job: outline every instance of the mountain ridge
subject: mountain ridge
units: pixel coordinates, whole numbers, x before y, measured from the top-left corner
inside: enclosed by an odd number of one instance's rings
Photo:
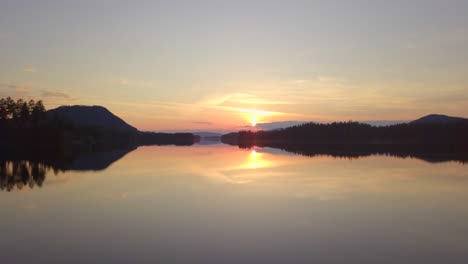
[[[114,114],[104,107],[95,105],[91,106],[81,105],[74,105],[70,106],[62,106],[46,111],[46,115],[49,117],[56,117],[65,119],[65,120],[77,125],[98,127],[101,128],[127,132],[136,132],[139,130],[132,126],[127,123],[122,119]]]

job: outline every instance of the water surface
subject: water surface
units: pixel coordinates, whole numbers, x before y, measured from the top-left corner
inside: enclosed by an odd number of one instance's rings
[[[2,210],[0,249],[2,253],[2,263],[215,263],[468,263],[468,166],[456,161],[430,162],[419,159],[377,155],[350,158],[319,155],[308,157],[268,148],[242,149],[231,146],[215,144],[185,147],[167,146],[141,147],[131,152],[105,153],[76,159],[60,167],[29,161],[3,161],[3,173],[9,173],[7,183],[3,175],[0,202]]]

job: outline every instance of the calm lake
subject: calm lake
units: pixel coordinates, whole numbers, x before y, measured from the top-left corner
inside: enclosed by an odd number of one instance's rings
[[[320,155],[309,157],[269,148],[245,149],[221,144],[182,146],[159,146],[141,147],[130,152],[107,153],[76,159],[59,169],[27,161],[3,161],[4,174],[16,171],[18,175],[3,176],[0,194],[1,218],[0,263],[317,263],[468,263],[468,165],[457,161],[429,162],[421,159],[378,155],[351,158]]]

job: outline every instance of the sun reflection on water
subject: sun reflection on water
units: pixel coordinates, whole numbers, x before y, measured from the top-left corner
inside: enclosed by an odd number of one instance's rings
[[[247,162],[243,167],[243,168],[248,169],[253,169],[264,168],[268,167],[272,165],[272,162],[264,159],[264,155],[263,153],[259,153],[254,149],[252,149],[248,157],[248,161]]]

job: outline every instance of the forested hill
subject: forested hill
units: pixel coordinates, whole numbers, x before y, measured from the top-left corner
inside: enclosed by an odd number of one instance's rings
[[[378,127],[356,122],[339,122],[327,124],[307,123],[279,130],[269,131],[243,131],[227,134],[222,136],[222,141],[229,144],[237,144],[246,146],[251,145],[268,145],[274,143],[303,144],[464,144],[468,144],[468,120],[460,120],[452,122],[419,122]]]
[[[9,97],[0,99],[0,151],[19,152],[23,154],[27,152],[48,151],[57,151],[81,149],[114,149],[123,147],[145,145],[192,145],[195,138],[192,133],[178,133],[174,134],[164,133],[142,132],[131,126],[105,108],[98,106],[66,106],[47,111],[41,101],[36,102],[32,100],[27,102],[20,99],[16,101]]]
[[[101,106],[88,106],[76,105],[74,106],[63,106],[47,111],[46,114],[47,118],[52,120],[57,118],[74,126],[90,130],[99,130],[100,132],[96,136],[103,135],[98,139],[102,142],[106,142],[106,137],[117,133],[122,136],[128,138],[128,141],[136,145],[163,145],[167,144],[184,145],[191,145],[194,141],[194,135],[190,133],[165,133],[147,132],[139,131],[134,127],[130,125],[107,109]]]
[[[447,123],[451,123],[468,122],[468,119],[459,117],[454,117],[443,115],[435,114],[431,114],[410,122],[410,124],[434,124]]]
[[[58,117],[68,121],[76,125],[86,126],[90,126],[113,130],[120,131],[132,132],[136,132],[138,130],[136,128],[128,124],[123,120],[109,111],[109,110],[101,106],[88,106],[76,105],[74,106],[61,106],[57,108],[47,111],[46,115],[51,118]]]

